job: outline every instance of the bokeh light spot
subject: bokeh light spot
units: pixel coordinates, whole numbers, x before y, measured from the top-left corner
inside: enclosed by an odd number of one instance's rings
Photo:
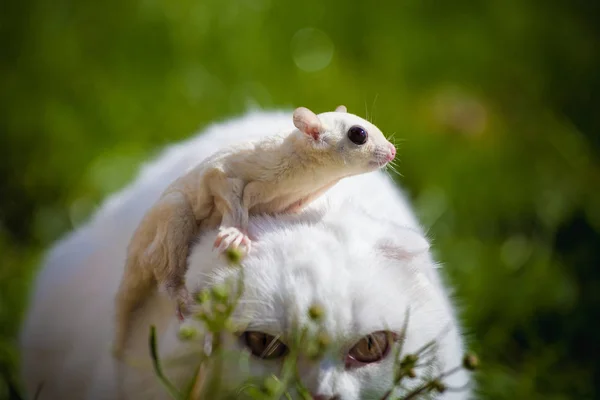
[[[440,91],[435,97],[433,104],[434,119],[442,126],[456,132],[472,136],[477,136],[483,133],[487,129],[488,121],[488,112],[482,101],[475,96],[467,93],[458,88],[453,88]]]
[[[501,258],[505,265],[514,269],[517,269],[523,266],[527,262],[531,255],[532,249],[530,242],[527,238],[521,235],[516,235],[506,240],[502,246],[501,251]]]
[[[300,30],[292,37],[291,44],[292,56],[295,64],[300,69],[307,72],[315,72],[326,68],[330,63],[332,59],[334,51],[334,44],[326,33],[318,29],[309,27]]]

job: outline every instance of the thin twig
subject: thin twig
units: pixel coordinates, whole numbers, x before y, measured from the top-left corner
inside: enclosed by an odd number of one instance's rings
[[[156,335],[156,328],[153,324],[150,328],[149,344],[151,355],[155,372],[161,382],[168,392],[171,397],[175,399],[181,399],[181,396],[177,389],[168,379],[164,374],[162,370],[158,356],[157,344]]]

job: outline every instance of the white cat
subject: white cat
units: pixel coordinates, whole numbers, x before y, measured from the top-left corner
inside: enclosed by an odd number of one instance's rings
[[[250,332],[225,343],[227,349],[243,354],[253,351],[259,355],[266,338],[279,337],[281,341],[269,360],[250,355],[245,365],[232,361],[226,365],[224,381],[232,389],[248,377],[277,373],[285,356],[285,340],[294,321],[307,322],[307,307],[316,302],[324,308],[323,326],[331,339],[332,347],[319,362],[299,360],[300,378],[315,399],[381,399],[392,386],[395,342],[386,342],[386,336],[374,335],[381,352],[369,353],[364,336],[379,331],[402,331],[408,309],[409,315],[404,353],[413,352],[436,338],[435,367],[437,372],[461,365],[463,342],[453,306],[429,252],[429,246],[405,198],[393,182],[382,171],[344,179],[299,215],[255,216],[250,219],[250,234],[258,237],[253,251],[244,261],[245,291],[235,317]],[[143,168],[138,178],[128,187],[108,199],[87,224],[76,230],[53,247],[48,254],[35,286],[21,336],[22,372],[28,396],[32,397],[39,384],[43,383],[40,399],[168,399],[167,393],[157,380],[148,358],[148,326],[157,325],[160,358],[191,350],[176,337],[180,325],[166,296],[158,293],[140,310],[128,346],[127,355],[136,366],[118,366],[111,355],[111,342],[114,332],[114,299],[123,270],[126,247],[130,237],[145,212],[170,182],[222,146],[259,137],[292,126],[291,112],[254,112],[211,126],[194,138],[169,148],[156,160]],[[236,273],[212,248],[215,231],[204,234],[193,248],[186,277],[190,293],[218,283]],[[185,364],[165,369],[173,381],[181,383],[192,377],[195,364],[193,358]],[[461,387],[471,381],[466,371],[459,371],[445,380],[448,386]],[[445,399],[467,399],[473,391],[448,391],[438,397]]]

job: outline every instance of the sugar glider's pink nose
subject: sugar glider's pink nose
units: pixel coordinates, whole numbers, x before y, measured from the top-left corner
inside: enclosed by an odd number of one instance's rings
[[[389,145],[390,153],[388,156],[388,161],[392,161],[395,157],[396,153],[396,149],[395,146],[390,143]]]

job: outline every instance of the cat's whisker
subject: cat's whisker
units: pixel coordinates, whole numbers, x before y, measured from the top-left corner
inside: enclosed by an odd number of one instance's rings
[[[214,274],[203,272],[197,272],[196,274],[195,272],[195,277],[203,278],[205,279],[201,279],[198,281],[205,282],[215,283],[215,278]]]
[[[420,368],[431,367],[436,362],[437,358],[435,354],[433,356],[429,358],[425,361],[417,364],[416,363],[415,368]]]
[[[272,307],[272,305],[270,302],[262,300],[256,299],[240,299],[239,304],[258,304]]]
[[[453,325],[451,321],[449,321],[439,334],[437,335],[438,337],[434,340],[439,341],[441,341],[445,336],[449,334],[452,330]]]

